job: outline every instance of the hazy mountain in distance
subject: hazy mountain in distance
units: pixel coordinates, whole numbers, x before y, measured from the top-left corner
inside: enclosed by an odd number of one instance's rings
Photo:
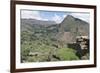
[[[56,24],[56,22],[54,21],[45,21],[33,19],[21,19],[21,27],[22,31],[24,29],[29,29],[33,27],[33,28],[36,27],[43,27],[41,26],[45,27],[49,27],[48,26]]]

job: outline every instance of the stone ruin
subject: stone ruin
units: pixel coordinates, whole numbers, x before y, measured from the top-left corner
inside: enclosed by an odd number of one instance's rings
[[[76,38],[76,42],[75,42],[68,44],[68,47],[71,48],[75,49],[77,51],[76,55],[79,56],[80,59],[88,59],[89,57],[89,40],[88,36],[77,36]]]

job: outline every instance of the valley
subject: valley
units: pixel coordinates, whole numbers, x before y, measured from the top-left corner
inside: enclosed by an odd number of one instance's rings
[[[22,63],[27,62],[43,62],[60,61],[65,61],[78,60],[89,59],[89,29],[89,23],[86,22],[80,19],[74,17],[70,15],[67,15],[61,23],[59,23],[59,24],[53,21],[44,21],[33,19],[21,19],[21,61]],[[86,44],[88,44],[86,48],[85,52],[83,55],[82,46],[79,44],[81,43],[76,41],[80,39],[81,38],[82,40],[85,39]],[[75,45],[74,47],[68,46],[70,45]],[[83,35],[84,36],[88,37],[88,38],[84,38]],[[77,40],[78,35],[79,37]],[[75,49],[78,48],[79,46],[79,49]],[[85,57],[85,58],[82,57],[86,56]]]

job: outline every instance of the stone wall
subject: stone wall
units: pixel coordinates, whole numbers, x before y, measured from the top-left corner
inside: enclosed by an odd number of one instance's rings
[[[72,43],[69,43],[68,46],[70,48],[72,48],[76,50],[77,52],[76,53],[77,57],[78,55],[80,59],[88,59],[89,57],[89,38],[86,36],[77,36],[76,38],[76,42]]]

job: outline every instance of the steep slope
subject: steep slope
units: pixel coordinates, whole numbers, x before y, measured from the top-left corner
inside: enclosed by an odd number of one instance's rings
[[[86,22],[77,18],[73,17],[74,16],[68,15],[67,17],[65,17],[65,19],[59,24],[59,33],[57,34],[57,37],[59,40],[62,40],[65,41],[66,43],[74,42],[75,41],[76,36],[80,36],[81,35],[81,36],[89,36],[89,24]],[[66,35],[66,32],[69,33]],[[68,36],[70,36],[68,37]],[[70,34],[70,35],[69,35]],[[65,39],[66,38],[66,39]]]

